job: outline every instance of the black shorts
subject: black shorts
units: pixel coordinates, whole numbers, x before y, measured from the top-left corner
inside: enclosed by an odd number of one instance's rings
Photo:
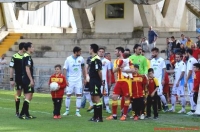
[[[23,79],[23,82],[24,94],[29,93],[34,93],[34,87],[30,87],[30,81],[26,80],[28,81],[24,81]]]
[[[95,79],[90,79],[90,83],[89,81],[90,87],[90,94],[93,96],[101,96],[102,95],[101,92],[101,87],[102,83],[101,80]]]
[[[22,81],[17,81],[15,82],[16,86],[15,84],[15,90],[22,90],[23,89],[23,85]]]
[[[86,92],[90,92],[90,86],[89,82],[87,82],[84,88],[85,93]]]

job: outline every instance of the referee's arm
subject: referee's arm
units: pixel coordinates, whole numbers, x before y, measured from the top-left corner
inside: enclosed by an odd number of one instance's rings
[[[30,85],[33,87],[34,86],[34,82],[32,77],[31,74],[30,70],[30,66],[26,66],[26,72],[28,77],[30,81]]]
[[[98,74],[102,82],[102,71],[100,70],[98,70]]]

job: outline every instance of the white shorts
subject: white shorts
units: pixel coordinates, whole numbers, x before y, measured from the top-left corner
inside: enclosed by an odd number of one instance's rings
[[[195,84],[191,83],[188,83],[187,85],[188,91],[188,95],[193,95],[192,91],[193,89],[193,85]]]
[[[160,78],[162,77],[158,78],[159,87],[157,91],[158,96],[159,95],[163,95],[163,91],[162,78]]]
[[[104,95],[108,95],[108,85],[106,81],[105,84],[104,89],[102,85],[101,87],[101,93]]]
[[[184,90],[184,86],[180,86],[179,84],[179,87],[177,87],[174,85],[172,89],[172,94],[176,95],[177,94],[179,96],[184,96],[185,92]]]
[[[82,89],[83,85],[82,84],[82,79],[81,81],[75,82],[69,82],[69,86],[66,87],[66,94],[73,94],[71,93],[75,92],[75,94],[82,94]]]

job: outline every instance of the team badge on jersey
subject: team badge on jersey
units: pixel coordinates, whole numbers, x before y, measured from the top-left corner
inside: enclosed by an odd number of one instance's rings
[[[81,63],[80,59],[78,62],[79,63]]]
[[[31,65],[31,61],[29,59],[28,64],[29,65]]]
[[[157,62],[160,63],[160,61]]]
[[[12,62],[10,62],[10,66],[13,67],[14,65],[14,63]]]

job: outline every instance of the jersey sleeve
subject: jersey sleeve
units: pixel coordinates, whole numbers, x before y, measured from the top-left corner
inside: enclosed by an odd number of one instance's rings
[[[85,61],[83,57],[81,61],[81,66],[84,66],[85,65]]]
[[[97,59],[94,61],[96,61],[95,68],[95,70],[102,70],[102,64],[101,60]]]
[[[157,78],[154,78],[154,80],[156,87],[159,87],[159,83]]]
[[[109,70],[113,69],[111,67],[111,61],[108,61],[108,70]]]
[[[117,67],[117,60],[115,60],[114,63],[113,69]]]
[[[166,68],[166,65],[164,60],[160,62],[163,63],[161,65],[162,69]]]
[[[187,66],[189,67],[187,67],[189,71],[193,69],[193,67],[191,59],[187,62],[189,64]]]
[[[153,62],[152,64],[153,61],[151,59],[150,64],[150,68],[153,68]]]
[[[62,89],[66,88],[67,85],[65,76],[62,76],[63,81],[60,85],[61,90]]]
[[[149,73],[148,72],[148,71],[147,58],[144,57],[143,65],[144,73],[145,74]]]
[[[30,56],[26,56],[25,58],[24,56],[24,62],[25,66],[31,67],[29,66],[33,65],[31,64],[31,60]]]
[[[185,73],[186,69],[186,66],[184,62],[182,64],[181,71],[183,72],[184,71]]]
[[[13,68],[15,65],[14,57],[12,57],[10,62],[9,67]]]
[[[64,64],[63,69],[68,69],[68,59],[66,59]]]

